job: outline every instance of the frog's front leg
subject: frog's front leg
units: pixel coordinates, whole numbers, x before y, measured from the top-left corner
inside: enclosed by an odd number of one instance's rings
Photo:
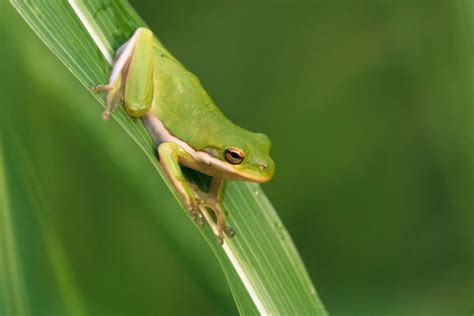
[[[161,164],[176,189],[181,196],[187,207],[193,219],[203,226],[204,222],[204,218],[199,206],[201,199],[196,190],[193,189],[183,174],[180,165],[180,163],[187,165],[193,164],[194,160],[192,156],[176,143],[172,142],[163,142],[158,147],[158,152]]]
[[[235,231],[231,227],[227,226],[225,214],[224,210],[222,209],[223,199],[225,188],[225,180],[218,177],[214,177],[211,182],[208,193],[203,194],[202,201],[201,205],[212,210],[216,218],[216,235],[220,243],[223,244],[224,233],[231,238],[235,235]]]
[[[224,233],[231,238],[235,233],[231,228],[226,225],[225,214],[222,208],[222,203],[225,184],[223,178],[214,177],[211,182],[210,187],[208,192],[201,192],[198,187],[188,182],[181,170],[181,165],[198,169],[199,163],[186,151],[182,147],[176,143],[170,141],[159,144],[158,153],[160,158],[160,162],[175,187],[185,203],[192,217],[202,225],[204,222],[203,211],[207,213],[207,209],[211,209],[215,215],[216,221],[214,231],[220,243],[223,244]]]
[[[125,109],[130,116],[135,117],[141,117],[147,113],[151,106],[153,98],[153,35],[151,31],[145,28],[139,28],[130,39],[118,51],[114,62],[112,71],[107,85],[100,85],[92,88],[92,91],[102,90],[107,92],[106,105],[103,115],[104,121],[109,118],[110,112],[114,112],[118,107],[120,101],[123,97]]]

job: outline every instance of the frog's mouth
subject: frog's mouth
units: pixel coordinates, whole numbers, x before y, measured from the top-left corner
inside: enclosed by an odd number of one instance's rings
[[[261,177],[248,177],[243,180],[254,182],[257,183],[263,183],[267,182],[271,180],[273,176],[273,174],[270,174],[272,175]]]
[[[242,173],[237,170],[236,171],[237,175],[241,178],[238,179],[241,180],[248,181],[258,183],[263,183],[267,182],[271,180],[274,174],[274,167],[273,163],[269,166],[261,164],[259,168],[263,172],[261,173],[252,173],[244,172]]]
[[[189,166],[188,167],[195,169],[208,175],[225,179],[230,180],[239,180],[260,183],[268,182],[273,176],[273,170],[263,175],[249,172],[242,172],[235,167],[235,166],[228,163],[210,155],[206,152],[200,151],[194,151],[193,156],[198,163],[199,161],[199,165]]]
[[[239,180],[252,182],[257,183],[264,183],[270,181],[272,178],[273,174],[271,174],[267,176],[259,176],[251,174],[241,173],[240,173],[236,171],[232,172],[233,171],[227,171],[225,175],[219,176],[225,179],[232,180]]]
[[[241,172],[230,165],[226,163],[221,161],[224,166],[223,174],[218,176],[232,180],[239,180],[252,182],[259,183],[264,183],[270,181],[272,178],[274,173],[273,168],[271,171],[264,174],[258,174],[247,172]]]

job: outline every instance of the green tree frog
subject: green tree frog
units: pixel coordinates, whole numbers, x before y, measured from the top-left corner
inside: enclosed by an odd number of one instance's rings
[[[122,99],[127,113],[134,118],[141,118],[156,145],[160,163],[182,199],[193,219],[203,226],[204,222],[203,212],[211,211],[215,214],[214,231],[220,243],[224,242],[224,234],[231,238],[235,232],[227,226],[222,204],[225,180],[241,180],[262,183],[270,180],[274,173],[275,166],[270,154],[271,143],[268,137],[263,134],[250,132],[236,125],[224,116],[204,89],[196,76],[191,73],[155,40],[152,32],[146,28],[139,28],[129,40],[117,50],[108,84],[94,87],[92,91],[101,90],[107,92],[105,110],[102,117],[106,120],[117,109]],[[196,170],[212,177],[208,192],[203,192],[185,178],[181,169],[181,165]]]

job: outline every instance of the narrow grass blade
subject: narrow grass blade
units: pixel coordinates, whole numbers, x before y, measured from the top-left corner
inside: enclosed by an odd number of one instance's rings
[[[223,247],[219,246],[209,227],[201,230],[202,234],[212,248],[226,275],[237,305],[241,314],[273,314],[296,315],[327,315],[308,276],[291,239],[270,203],[258,185],[240,182],[232,182],[228,187],[224,204],[229,213],[229,224],[237,229],[238,235],[225,243]],[[110,62],[115,50],[128,39],[137,27],[145,24],[127,2],[122,0],[114,1],[97,0],[83,1],[78,0],[62,1],[27,1],[13,0],[12,4],[36,33],[86,88],[106,82],[110,68]],[[180,201],[157,161],[154,145],[140,120],[133,120],[121,109],[114,117],[127,133],[139,146],[176,197]],[[205,181],[203,177],[192,173],[192,177],[199,182]],[[102,97],[96,96],[98,103],[103,105]]]
[[[24,276],[22,272],[19,248],[17,244],[15,227],[12,216],[13,211],[10,205],[4,151],[2,139],[0,136],[0,274],[0,314],[5,315],[31,315],[29,304]]]

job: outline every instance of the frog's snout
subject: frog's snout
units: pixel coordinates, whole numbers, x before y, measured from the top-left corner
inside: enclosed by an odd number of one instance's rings
[[[266,160],[268,161],[258,163],[258,167],[260,170],[260,178],[258,182],[265,182],[269,181],[273,177],[275,169],[275,165],[273,161],[271,160]]]

